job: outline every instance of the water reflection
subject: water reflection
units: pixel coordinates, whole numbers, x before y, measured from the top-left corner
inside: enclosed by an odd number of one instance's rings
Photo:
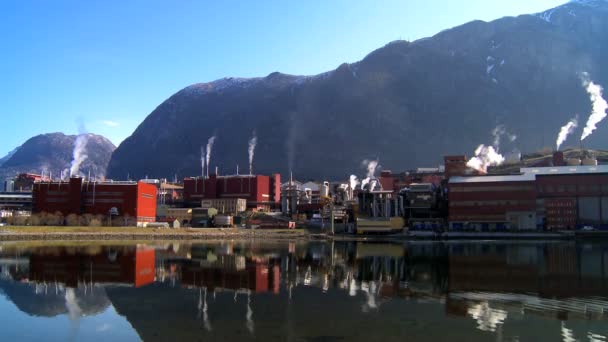
[[[23,248],[18,245],[4,245],[0,254],[0,290],[21,312],[38,317],[66,316],[71,322],[71,336],[82,339],[78,326],[80,318],[100,315],[110,309],[124,317],[142,340],[208,339],[227,340],[259,339],[274,340],[401,340],[406,337],[411,340],[522,340],[605,341],[608,334],[608,244],[563,242],[544,243],[474,242],[431,243],[421,242],[404,243],[318,242],[304,243],[218,242],[202,244],[164,244],[156,245]]]

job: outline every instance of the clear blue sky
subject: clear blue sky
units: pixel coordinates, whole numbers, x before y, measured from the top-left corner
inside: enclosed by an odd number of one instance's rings
[[[79,118],[85,122],[88,131],[105,135],[117,145],[161,102],[180,89],[193,83],[210,81],[227,76],[264,76],[275,71],[294,74],[315,74],[335,68],[341,63],[358,61],[371,51],[397,39],[416,40],[474,19],[491,20],[504,16],[538,12],[562,4],[566,0],[396,0],[216,1],[194,0],[189,1],[117,0],[90,1],[84,0],[54,1],[0,0],[0,114],[3,124],[0,157],[36,134],[60,131],[71,134],[77,133]]]

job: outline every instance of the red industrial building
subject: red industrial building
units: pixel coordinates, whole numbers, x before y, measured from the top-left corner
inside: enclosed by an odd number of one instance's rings
[[[153,185],[139,182],[88,181],[78,177],[75,177],[66,182],[60,181],[47,181],[35,182],[33,190],[33,213],[54,213],[58,212],[65,216],[72,214],[81,215],[85,214],[100,215],[107,215],[136,218],[138,223],[156,221],[157,188]]]
[[[534,175],[524,174],[522,175],[488,176],[460,177],[451,177],[449,181],[448,195],[449,199],[449,220],[451,229],[467,228],[498,230],[509,228],[526,229],[536,229],[536,191]]]
[[[580,166],[546,167],[534,168],[521,168],[522,173],[535,175],[538,198],[539,214],[545,218],[545,224],[548,229],[573,229],[577,227],[590,226],[597,228],[603,228],[608,227],[608,165],[582,165]]]
[[[261,175],[237,175],[221,176],[213,175],[206,177],[184,178],[184,201],[187,205],[196,207],[200,206],[203,199],[234,198],[243,198],[247,200],[247,207],[251,209],[266,210],[280,206],[281,190],[281,183],[280,174],[275,174],[271,176]]]
[[[470,228],[480,230],[523,229],[544,229],[555,230],[572,229],[591,226],[597,229],[608,228],[608,165],[582,165],[521,168],[520,174],[513,175],[463,176],[467,169],[462,167],[467,158],[446,157],[446,177],[450,176],[448,187],[450,229]],[[562,153],[555,153],[553,160],[554,165],[564,165]]]

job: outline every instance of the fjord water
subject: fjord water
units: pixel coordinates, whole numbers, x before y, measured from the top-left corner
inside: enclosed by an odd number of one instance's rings
[[[47,245],[7,243],[1,245],[0,260],[0,338],[4,341],[95,341],[176,341],[243,340],[290,341],[606,341],[608,334],[608,242],[415,242],[374,243],[360,242],[236,242],[224,241],[198,244],[170,243],[107,245]]]

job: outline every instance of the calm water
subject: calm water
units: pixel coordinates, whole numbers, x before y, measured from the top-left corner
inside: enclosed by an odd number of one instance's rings
[[[608,341],[608,243],[536,242],[365,243],[347,242],[323,243],[301,243],[219,242],[202,244],[167,244],[108,246],[57,246],[27,247],[17,244],[0,244],[0,337],[2,341],[24,340],[41,341],[91,340],[130,341],[225,341],[229,340],[298,341]]]

